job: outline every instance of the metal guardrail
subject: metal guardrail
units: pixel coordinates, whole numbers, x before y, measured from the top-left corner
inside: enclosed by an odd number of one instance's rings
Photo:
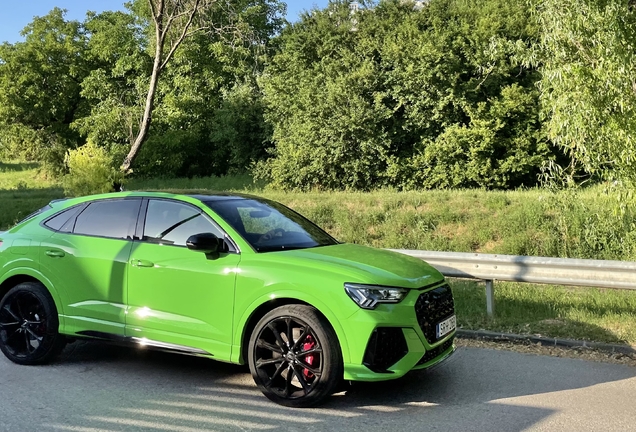
[[[487,311],[489,315],[494,314],[494,280],[560,285],[581,286],[636,290],[636,262],[601,260],[577,259],[468,253],[442,252],[414,250],[393,250],[398,252],[424,260],[448,277],[465,278],[482,280],[486,282]]]

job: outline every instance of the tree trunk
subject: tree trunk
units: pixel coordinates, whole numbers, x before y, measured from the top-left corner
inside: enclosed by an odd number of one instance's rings
[[[158,52],[154,62],[149,88],[139,132],[135,140],[120,169],[125,173],[129,172],[130,168],[140,149],[147,136],[150,126],[156,91],[159,76],[161,72],[161,58],[160,54],[161,48],[157,47]]]
[[[119,169],[125,174],[130,172],[130,168],[148,134],[151,123],[155,97],[159,76],[163,68],[164,31],[163,20],[163,2],[161,2],[156,17],[153,10],[153,17],[155,21],[156,41],[154,62],[143,116],[140,125],[140,129],[130,150]]]
[[[158,82],[162,71],[184,39],[194,32],[203,30],[207,27],[202,27],[189,31],[196,15],[200,9],[201,0],[194,0],[188,9],[187,4],[181,0],[171,0],[171,7],[166,11],[164,0],[160,0],[156,3],[152,0],[148,0],[155,24],[156,38],[155,54],[152,72],[143,115],[138,133],[131,147],[120,168],[124,174],[131,172],[131,167],[148,135],[152,120],[152,115]],[[171,41],[171,45],[164,59],[164,46],[166,35],[174,24],[175,19],[187,19],[182,25],[180,35],[175,41]],[[167,21],[163,21],[167,15]],[[183,6],[184,10],[180,10]]]

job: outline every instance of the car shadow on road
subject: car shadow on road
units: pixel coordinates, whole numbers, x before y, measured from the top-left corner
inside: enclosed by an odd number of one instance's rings
[[[36,419],[43,429],[76,431],[113,430],[289,430],[400,430],[523,431],[555,414],[555,409],[509,400],[519,397],[574,390],[636,377],[636,369],[625,366],[474,348],[462,348],[444,365],[432,371],[414,372],[399,380],[379,383],[360,383],[332,397],[321,407],[309,409],[295,409],[279,406],[266,399],[255,386],[246,367],[226,364],[199,358],[117,347],[94,342],[76,342],[65,350],[60,361],[52,366],[31,368],[49,378],[50,386],[40,386],[39,393],[50,394],[50,415]],[[17,372],[25,369],[11,365]]]

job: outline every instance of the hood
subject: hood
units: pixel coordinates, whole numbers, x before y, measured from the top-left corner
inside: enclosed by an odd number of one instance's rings
[[[351,282],[412,288],[420,288],[443,280],[443,275],[430,265],[419,259],[391,251],[352,244],[339,244],[337,245],[279,252],[289,258],[293,257],[305,261],[304,264],[327,271],[340,273],[346,278],[350,278],[344,282]]]

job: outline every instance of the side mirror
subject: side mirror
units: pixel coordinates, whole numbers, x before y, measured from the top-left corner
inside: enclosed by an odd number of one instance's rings
[[[218,253],[223,251],[225,245],[224,240],[219,238],[211,233],[199,233],[201,234],[196,234],[189,237],[186,242],[186,246],[191,250],[202,252],[206,254],[213,254]]]

